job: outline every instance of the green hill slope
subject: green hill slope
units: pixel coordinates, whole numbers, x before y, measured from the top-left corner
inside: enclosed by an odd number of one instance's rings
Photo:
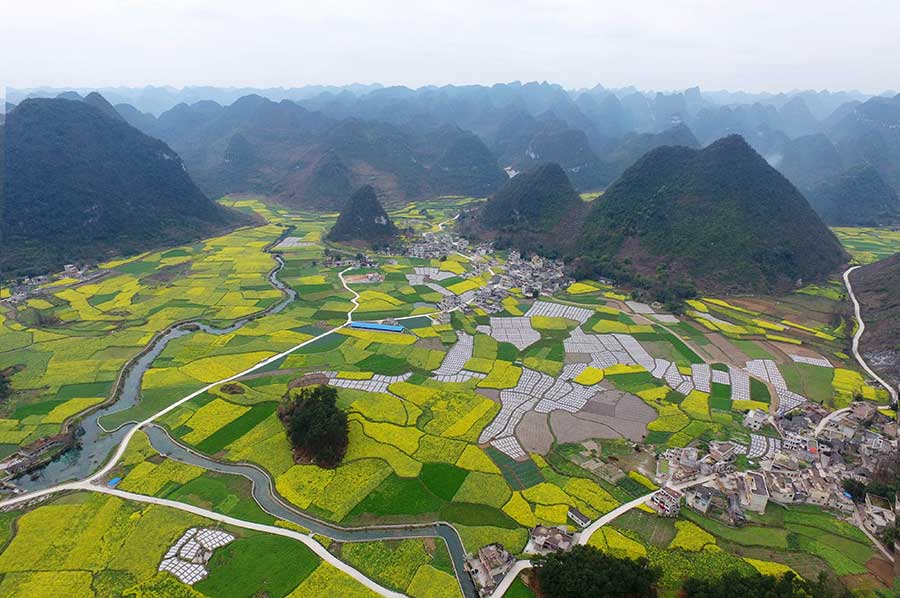
[[[336,222],[328,235],[328,240],[346,242],[350,241],[381,242],[388,241],[397,234],[397,229],[387,215],[379,200],[373,187],[368,185],[358,189],[347,201]]]
[[[180,243],[211,235],[248,219],[211,201],[194,185],[178,155],[161,141],[147,136],[102,108],[106,101],[98,96],[89,102],[63,99],[27,99],[9,114],[5,127],[6,172],[3,182],[5,203],[0,224],[4,250],[0,254],[0,268],[5,276],[45,272],[69,263],[99,260],[110,256],[137,252],[154,247]]]
[[[622,175],[593,206],[583,228],[577,258],[578,267],[646,286],[695,285],[702,290],[722,292],[769,292],[785,290],[799,283],[822,279],[846,261],[847,256],[837,240],[798,191],[739,136],[729,136],[699,150],[682,147],[662,147],[648,153]]]

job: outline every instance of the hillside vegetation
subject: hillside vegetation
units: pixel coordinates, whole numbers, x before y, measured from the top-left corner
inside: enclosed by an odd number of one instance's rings
[[[34,99],[24,101],[8,115],[4,131],[6,164],[3,185],[5,204],[0,217],[3,251],[0,255],[0,270],[6,275],[42,273],[72,262],[100,260],[108,256],[134,253],[156,246],[172,245],[208,236],[248,219],[213,203],[199,190],[188,175],[179,156],[164,143],[142,133],[121,119],[98,94],[93,94],[83,101],[60,99]]]
[[[363,241],[367,242],[388,241],[397,234],[397,229],[386,213],[377,196],[373,187],[367,185],[360,188],[351,196],[328,235],[328,240],[339,241]]]

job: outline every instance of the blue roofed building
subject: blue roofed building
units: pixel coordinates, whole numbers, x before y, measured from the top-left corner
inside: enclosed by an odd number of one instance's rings
[[[380,331],[385,332],[402,333],[405,329],[403,326],[377,323],[373,322],[352,322],[349,324],[350,328],[366,330]]]

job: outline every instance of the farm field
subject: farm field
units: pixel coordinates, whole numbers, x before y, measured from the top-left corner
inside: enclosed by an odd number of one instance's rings
[[[103,264],[104,275],[90,283],[58,285],[0,317],[0,370],[10,370],[14,399],[0,407],[0,458],[60,430],[65,422],[108,399],[125,364],[160,332],[176,322],[195,321],[205,326],[170,341],[142,376],[137,404],[100,419],[106,430],[153,416],[194,391],[213,386],[154,421],[187,448],[224,462],[254,464],[269,474],[276,494],[298,510],[325,521],[349,527],[444,521],[455,526],[468,553],[495,541],[520,556],[536,523],[572,526],[570,508],[594,519],[659,487],[657,457],[663,451],[730,441],[740,449],[740,467],[758,468],[760,439],[778,436],[772,428],[752,433],[742,423],[749,409],[776,416],[808,400],[835,410],[858,398],[886,407],[887,394],[870,385],[846,353],[853,324],[841,316],[844,288],[833,282],[779,297],[692,298],[682,316],[659,313],[609,285],[584,279],[536,299],[512,288],[497,308],[455,309],[441,317],[438,305],[446,296],[469,300],[507,265],[503,252],[472,258],[455,251],[434,259],[373,255],[372,263],[340,274],[358,250],[323,240],[334,216],[292,214],[257,201],[228,199],[223,203],[256,213],[266,223],[195,244]],[[0,554],[0,594],[31,596],[50,583],[69,584],[76,596],[111,590],[140,596],[177,589],[187,596],[249,596],[262,589],[270,596],[368,595],[369,591],[292,539],[228,528],[238,538],[212,555],[209,576],[189,588],[156,569],[167,547],[190,527],[216,524],[170,509],[78,492],[1,521],[0,532],[13,537]],[[662,594],[671,596],[686,573],[717,575],[732,570],[864,578],[878,584],[867,565],[877,553],[862,532],[827,512],[772,506],[763,518],[737,528],[686,509],[674,522],[637,509],[598,531],[589,544],[616,556],[645,557],[663,570]],[[282,525],[253,501],[248,480],[208,471],[158,454],[139,431],[111,473],[121,490],[182,502],[253,523]],[[431,539],[339,544],[322,538],[332,554],[392,590],[418,598],[459,596],[446,545]],[[341,463],[331,470],[295,460],[277,406],[300,386],[322,383],[337,387],[339,407],[348,414],[349,445]],[[438,232],[471,198],[410,204],[390,212],[398,225],[414,234]],[[286,295],[267,278],[279,261],[278,279],[298,294],[283,309],[221,331],[282,301]],[[355,321],[398,321],[401,333],[344,327],[350,309]],[[61,538],[43,553],[31,543],[42,525]],[[317,339],[252,372],[218,383],[312,339]],[[98,554],[84,554],[91,542],[102,545]],[[143,554],[134,538],[149,534]]]
[[[262,587],[272,596],[287,596],[324,563],[306,547],[290,539],[226,527],[237,539],[227,546],[216,551],[209,565],[211,575],[194,586],[193,593],[167,573],[157,573],[157,566],[170,545],[190,527],[216,525],[211,521],[165,507],[134,504],[115,497],[85,493],[79,493],[63,497],[17,517],[17,533],[0,554],[0,593],[5,596],[41,598],[50,595],[95,596],[130,595],[174,595],[166,592],[187,592],[184,596],[250,596]],[[277,552],[283,558],[264,568],[257,567],[260,557]],[[324,589],[306,587],[307,595],[324,597],[331,595]],[[357,587],[356,582],[340,574],[350,587]]]
[[[837,227],[832,229],[846,249],[859,263],[866,264],[889,256],[900,251],[900,231],[887,228],[845,228]]]

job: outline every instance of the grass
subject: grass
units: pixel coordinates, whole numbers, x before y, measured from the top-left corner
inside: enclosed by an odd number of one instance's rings
[[[522,368],[518,367],[507,361],[497,360],[487,376],[478,383],[479,387],[486,388],[503,389],[515,387],[522,373]]]
[[[675,537],[669,546],[672,549],[681,549],[691,551],[698,551],[703,549],[705,545],[715,544],[715,537],[702,529],[695,524],[689,521],[676,521],[675,526],[677,531]]]
[[[273,401],[254,405],[247,411],[235,419],[229,422],[208,436],[196,445],[198,451],[209,454],[216,454],[251,430],[268,417],[275,413],[278,404]]]
[[[786,530],[778,528],[750,525],[739,528],[732,528],[715,520],[703,516],[686,509],[681,514],[686,518],[713,535],[735,543],[747,546],[760,546],[783,550],[788,548],[788,534]]]
[[[112,570],[122,572],[120,591],[155,574],[161,555],[188,527],[212,523],[197,516],[159,506],[129,503],[117,498],[96,494],[78,493],[61,498],[23,514],[18,520],[16,534],[0,555],[0,573],[5,575],[4,584],[15,575],[21,583],[33,583],[36,570],[51,572],[59,579],[65,579],[75,572],[90,578]],[[80,586],[72,585],[73,591]]]
[[[418,479],[407,479],[391,474],[376,488],[354,507],[350,514],[351,516],[372,515],[378,517],[382,516],[401,515],[411,516],[428,513],[437,513],[443,503],[437,497],[427,490],[423,483]]]
[[[427,488],[436,496],[446,501],[452,501],[454,496],[465,481],[469,472],[454,465],[446,463],[425,463],[422,467],[420,478]]]
[[[209,596],[253,596],[263,592],[272,598],[280,598],[287,595],[307,578],[319,565],[321,561],[307,546],[293,539],[268,534],[252,533],[216,550],[208,564],[209,576],[195,585],[196,589]],[[263,562],[267,563],[265,567],[258,566]]]
[[[237,476],[207,471],[202,475],[178,487],[166,494],[165,498],[195,505],[238,518],[268,525],[274,524],[276,518],[261,509],[251,496],[251,483],[247,479]]]
[[[322,562],[307,578],[288,595],[291,598],[307,598],[311,596],[340,596],[344,598],[369,598],[375,595],[373,592],[354,579],[345,574],[330,564]]]

